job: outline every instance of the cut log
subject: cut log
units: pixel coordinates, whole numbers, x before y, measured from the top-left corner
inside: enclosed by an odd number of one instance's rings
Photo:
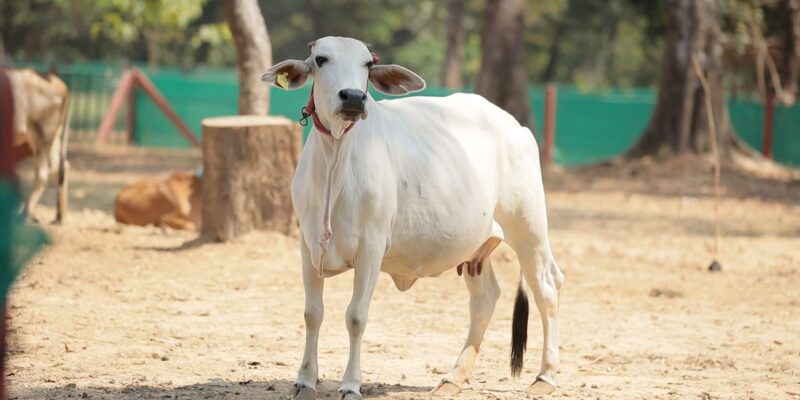
[[[289,235],[296,235],[298,228],[291,201],[290,190],[291,181],[299,158],[302,140],[302,129],[297,123],[282,117],[249,116],[210,117],[202,121],[204,169],[202,234],[212,240],[227,241],[253,230],[273,230]]]

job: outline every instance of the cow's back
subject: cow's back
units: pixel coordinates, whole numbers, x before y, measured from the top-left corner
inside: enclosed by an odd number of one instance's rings
[[[31,154],[37,154],[42,151],[48,153],[51,168],[55,168],[62,152],[60,137],[64,132],[66,115],[69,111],[67,107],[68,88],[62,80],[53,74],[43,75],[31,69],[17,69],[9,71],[15,105],[14,142],[20,159]]]

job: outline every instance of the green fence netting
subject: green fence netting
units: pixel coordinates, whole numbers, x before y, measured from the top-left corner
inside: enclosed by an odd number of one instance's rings
[[[557,91],[555,133],[555,151],[554,158],[557,163],[568,166],[578,165],[609,158],[620,154],[630,147],[641,134],[649,119],[654,103],[655,96],[651,90],[613,90],[593,92],[585,92],[573,87],[559,87]],[[543,135],[544,107],[544,88],[534,87],[532,91],[531,102],[533,106],[538,138],[542,141]]]
[[[655,102],[655,91],[647,89],[584,91],[568,86],[562,86],[557,89],[555,155],[556,162],[567,166],[583,164],[619,155],[634,143],[646,126]],[[166,67],[148,75],[169,101],[178,114],[197,135],[201,135],[201,120],[207,117],[237,114],[238,83],[235,71],[230,69],[196,68],[189,70]],[[123,69],[123,64],[103,63],[81,63],[70,65],[60,65],[58,69],[73,91],[72,138],[78,140],[82,130],[91,139],[111,98],[111,94]],[[142,91],[137,91],[135,98],[136,113],[134,139],[136,144],[143,146],[182,148],[190,146]],[[773,153],[776,161],[800,167],[800,104],[790,108],[775,107]],[[737,133],[749,144],[760,150],[762,145],[763,117],[763,105],[750,99],[730,97],[728,103],[732,124]],[[271,113],[297,120],[300,115],[300,109],[307,101],[310,84],[295,91],[285,91],[268,87],[260,81],[252,83],[271,91]],[[538,140],[542,138],[544,87],[531,86],[530,90]],[[417,95],[442,96],[453,92],[442,88],[429,87]],[[115,130],[125,131],[125,122],[121,112]],[[47,69],[49,64],[21,64]],[[373,93],[377,99],[388,97]]]
[[[648,89],[614,90],[586,92],[573,87],[560,87],[557,92],[556,116],[555,161],[563,165],[570,166],[597,161],[619,155],[633,144],[646,127],[655,103],[655,92]],[[194,132],[201,136],[201,120],[206,117],[235,114],[237,109],[238,84],[234,75],[221,73],[214,74],[186,75],[171,73],[151,74],[152,80]],[[185,147],[189,145],[171,124],[149,100],[144,93],[137,93],[135,141],[141,146]],[[800,105],[789,108],[775,108],[774,158],[781,163],[800,165]],[[728,102],[733,126],[742,138],[757,149],[761,148],[763,121],[763,107],[754,100],[730,98]],[[264,90],[271,90],[271,113],[298,120],[302,106],[307,102],[310,84],[294,91],[286,91],[264,86]],[[538,137],[541,140],[544,102],[544,88],[533,86],[530,91]],[[414,95],[443,96],[453,92],[442,88],[430,87]],[[377,99],[388,97],[373,92]]]
[[[791,165],[800,166],[800,104],[792,107],[775,106],[773,118],[773,158],[780,162]],[[731,121],[738,135],[753,147],[761,151],[763,147],[763,136],[764,114],[762,105],[751,99],[729,99],[729,109]]]
[[[48,238],[44,231],[39,228],[26,224],[24,219],[19,213],[19,203],[15,187],[4,180],[0,180],[0,293],[5,300],[12,284],[22,268],[40,248],[47,243]]]
[[[67,65],[58,63],[58,74],[70,89],[71,100],[70,141],[91,141],[101,121],[124,69],[121,64],[101,63],[82,63]],[[27,67],[46,72],[52,66],[48,63],[17,62],[12,65],[21,68]],[[115,128],[121,131],[125,129],[125,122],[122,115],[118,118]]]

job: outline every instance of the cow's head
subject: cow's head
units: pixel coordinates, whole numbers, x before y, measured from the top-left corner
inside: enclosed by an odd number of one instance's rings
[[[399,95],[417,91],[425,87],[425,81],[412,71],[397,65],[378,65],[366,45],[359,40],[340,37],[325,37],[309,44],[310,56],[305,60],[286,60],[275,65],[262,75],[262,80],[272,85],[285,89],[296,89],[304,84],[310,74],[314,80],[314,96],[316,111],[321,119],[336,136],[340,136],[346,127],[354,121],[367,118],[366,103],[368,99],[367,90],[368,82],[372,82],[376,89],[387,94]]]

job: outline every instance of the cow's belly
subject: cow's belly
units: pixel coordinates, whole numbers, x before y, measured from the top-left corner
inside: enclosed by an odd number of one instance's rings
[[[429,240],[418,238],[406,241],[402,247],[393,247],[384,257],[381,270],[387,273],[417,278],[424,277],[437,276],[466,260],[486,241],[489,235],[484,233],[461,238],[454,240]]]
[[[418,224],[404,223],[395,224],[388,239],[388,248],[381,264],[381,270],[388,273],[414,277],[425,277],[438,275],[468,259],[476,249],[489,238],[493,220],[491,211],[485,214],[476,207],[461,213],[445,213],[436,216],[429,212],[419,216]],[[352,268],[359,246],[366,240],[371,240],[363,236],[363,232],[354,232],[351,225],[341,224],[332,222],[332,235],[324,263],[325,274],[334,274]]]
[[[409,195],[400,194],[397,208],[393,216],[388,213],[377,213],[383,216],[369,221],[377,226],[392,226],[386,231],[372,227],[359,226],[353,222],[359,220],[358,211],[369,207],[355,199],[341,198],[335,205],[331,221],[332,235],[324,262],[324,275],[334,275],[353,267],[359,248],[369,240],[387,241],[387,250],[381,262],[381,270],[388,273],[409,278],[436,276],[468,259],[491,235],[496,200],[489,190],[472,191],[465,195],[463,188],[488,187],[473,176],[466,175],[460,183],[458,177],[451,177],[448,182],[429,183],[426,187],[432,191],[428,194],[423,187],[421,195],[414,187]],[[305,235],[315,231],[320,232],[321,224],[308,224],[303,230]]]
[[[477,198],[470,202],[441,201],[431,200],[423,204],[411,204],[398,215],[392,233],[391,246],[383,259],[382,270],[389,273],[417,277],[436,276],[468,259],[477,248],[487,240],[491,233],[494,210],[494,203],[487,198]],[[417,213],[409,215],[402,215],[403,211],[410,214],[414,209]]]

